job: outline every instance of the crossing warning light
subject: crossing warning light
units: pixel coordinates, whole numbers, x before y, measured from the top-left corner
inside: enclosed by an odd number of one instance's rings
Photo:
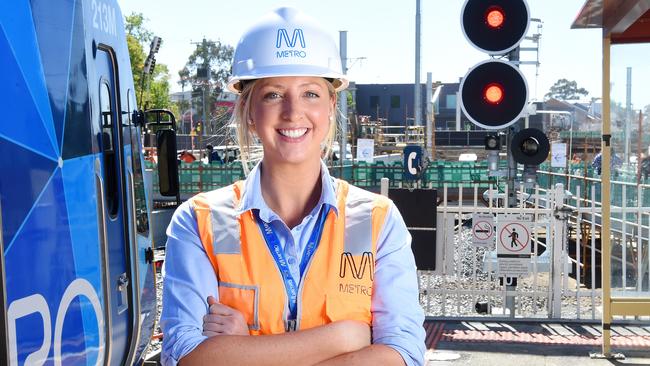
[[[461,22],[464,35],[472,45],[483,52],[493,55],[503,55],[516,48],[526,35],[530,19],[528,6],[526,1],[522,0],[467,0],[463,6],[461,13]]]
[[[514,63],[498,59],[491,58],[472,67],[462,80],[459,91],[462,110],[469,120],[478,126],[487,129],[502,129],[516,122],[524,113],[528,100],[528,89],[525,77]],[[461,23],[463,32],[468,41],[476,48],[492,56],[506,55],[518,47],[526,34],[530,20],[529,9],[525,0],[466,0],[461,11]]]

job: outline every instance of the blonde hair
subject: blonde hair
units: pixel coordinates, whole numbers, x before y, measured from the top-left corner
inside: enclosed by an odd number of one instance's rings
[[[230,125],[236,126],[236,135],[234,138],[240,149],[240,158],[246,174],[248,174],[248,162],[251,161],[251,147],[256,139],[253,132],[250,127],[252,123],[251,117],[252,97],[258,83],[259,79],[244,82],[242,91],[236,102],[234,110],[230,120]],[[337,134],[337,129],[338,125],[337,120],[338,110],[336,106],[334,111],[330,114],[330,126],[328,134],[321,146],[323,157],[326,161],[330,157],[332,150],[332,145]],[[330,98],[337,99],[336,92],[334,87],[328,80],[327,85]]]

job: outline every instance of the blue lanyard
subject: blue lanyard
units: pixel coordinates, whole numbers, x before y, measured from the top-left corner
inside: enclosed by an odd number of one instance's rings
[[[258,211],[255,216],[258,224],[264,237],[270,252],[277,264],[283,278],[288,296],[290,319],[297,319],[297,314],[298,284],[291,274],[285,256],[278,237],[271,226],[259,217]],[[326,217],[325,211],[330,212],[327,206],[320,210],[318,220],[312,232],[302,257],[300,265],[300,276],[302,276],[319,243]]]

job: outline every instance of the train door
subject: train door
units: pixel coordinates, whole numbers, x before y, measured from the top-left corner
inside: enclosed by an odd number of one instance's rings
[[[122,132],[122,117],[118,107],[119,86],[114,54],[111,48],[100,46],[97,51],[96,68],[99,92],[99,117],[100,135],[99,142],[102,158],[102,172],[103,190],[101,199],[103,208],[103,231],[106,255],[104,273],[106,277],[104,293],[106,297],[104,304],[109,308],[106,312],[108,316],[106,324],[109,330],[106,342],[110,352],[108,356],[111,364],[122,364],[129,351],[129,343],[132,333],[132,324],[130,304],[130,294],[129,245],[128,204],[126,198],[124,143]]]

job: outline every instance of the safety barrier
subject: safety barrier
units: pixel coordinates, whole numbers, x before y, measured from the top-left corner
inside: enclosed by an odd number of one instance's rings
[[[476,185],[469,189],[458,188],[454,196],[450,195],[450,186],[445,184],[438,196],[443,198],[438,207],[438,226],[437,255],[441,257],[441,267],[434,272],[420,272],[421,302],[428,316],[469,317],[473,316],[567,319],[602,319],[600,279],[602,206],[600,198],[600,179],[549,172],[540,172],[537,177],[540,185],[532,189],[516,188],[517,208],[504,207],[504,200],[508,195],[507,187],[500,185],[485,190]],[[630,298],[650,297],[650,185],[636,184],[625,182],[612,182],[611,226],[612,244],[611,258],[612,264],[612,289],[614,294]],[[517,287],[509,286],[508,276],[499,273],[499,260],[495,250],[499,238],[491,245],[478,246],[472,238],[474,231],[472,216],[476,213],[496,217],[501,214],[519,215],[523,213],[532,215],[529,225],[532,254],[530,258],[529,273],[518,277]]]
[[[353,164],[341,165],[329,165],[329,171],[332,176],[342,178],[359,187],[378,190],[382,178],[388,178],[392,187],[415,186],[430,188],[441,188],[444,184],[456,188],[463,186],[468,187],[474,184],[487,188],[494,180],[487,176],[487,168],[485,164],[470,162],[451,162],[435,161],[430,163],[420,174],[417,182],[404,180],[403,167],[402,162],[398,161],[390,163],[380,161],[373,163],[360,161]],[[194,194],[215,189],[226,186],[245,177],[241,163],[236,161],[228,164],[206,164],[199,162],[188,163],[182,162],[179,167],[179,176],[180,190],[183,195]],[[158,179],[154,163],[147,161],[146,166],[152,173],[152,184],[154,192],[158,191]]]

